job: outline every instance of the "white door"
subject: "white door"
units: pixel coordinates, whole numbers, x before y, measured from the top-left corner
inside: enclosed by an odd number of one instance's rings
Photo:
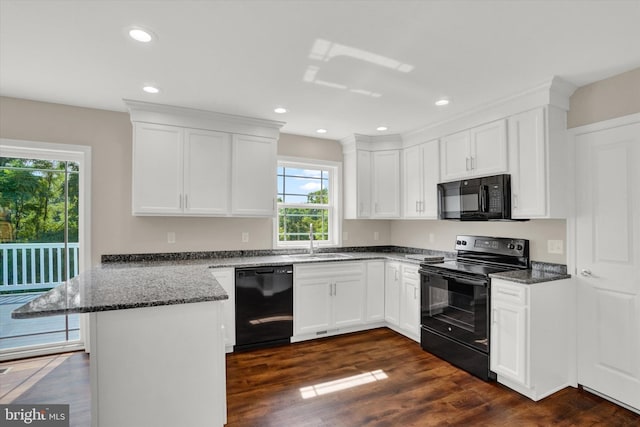
[[[465,177],[469,175],[471,159],[470,158],[470,135],[469,131],[465,131],[444,137],[441,141],[440,152],[440,165],[443,181],[448,181]]]
[[[386,151],[375,152],[372,154],[373,176],[373,208],[372,217],[381,218],[396,218],[400,216],[400,161],[399,150],[390,150]]]
[[[364,282],[362,274],[355,276],[350,276],[333,279],[333,317],[332,325],[338,328],[361,324],[364,320]]]
[[[371,216],[371,182],[372,178],[371,163],[371,152],[362,150],[357,150],[357,174],[356,178],[357,182],[357,188],[356,192],[357,196],[357,218],[367,218]]]
[[[401,281],[400,272],[400,267],[398,263],[386,263],[385,270],[385,318],[386,322],[392,325],[399,326],[400,304]]]
[[[498,121],[474,128],[470,130],[471,151],[470,168],[473,176],[479,176],[503,173],[507,171],[506,120],[500,120]]]
[[[576,227],[576,265],[578,272],[578,382],[582,385],[640,410],[640,158],[640,122],[609,129],[576,135],[577,184]]]
[[[218,132],[203,130],[187,129],[185,133],[184,158],[184,187],[185,197],[184,204],[185,212],[191,214],[219,214],[223,215],[229,213],[230,164],[231,160],[231,139],[229,134]]]
[[[274,216],[277,190],[277,141],[273,139],[254,136],[234,135],[232,153],[232,210],[235,215],[242,216]]]
[[[133,159],[133,214],[180,214],[183,210],[183,164],[182,151],[183,129],[178,127],[143,123],[134,123]]]
[[[420,145],[409,147],[403,150],[403,175],[404,203],[403,213],[405,218],[415,218],[420,216],[421,208],[421,204],[423,200],[422,183],[422,149]]]

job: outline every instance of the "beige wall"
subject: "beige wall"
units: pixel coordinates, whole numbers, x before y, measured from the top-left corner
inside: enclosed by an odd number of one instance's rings
[[[578,88],[570,98],[570,109],[567,116],[568,128],[576,127],[640,112],[640,67],[636,69]]]
[[[566,220],[534,220],[522,222],[471,222],[420,220],[412,221],[406,220],[404,221],[391,221],[391,244],[448,251],[454,251],[455,240],[457,235],[480,235],[498,237],[524,238],[530,240],[530,253],[532,260],[546,262],[566,264],[566,254],[548,254],[547,249],[547,240],[562,240],[564,249],[566,250],[565,238],[566,234]]]
[[[224,218],[137,217],[131,216],[131,159],[132,129],[128,114],[11,98],[0,97],[0,138],[68,144],[88,145],[92,147],[92,264],[98,263],[102,254],[145,253],[253,249],[268,249],[272,247],[273,224],[270,219]],[[338,142],[282,134],[279,155],[341,161],[341,149]],[[344,229],[350,238],[344,245],[366,245],[389,244],[389,224],[384,221],[345,221]],[[167,243],[167,232],[175,232],[176,244]],[[249,242],[243,244],[241,240],[242,232],[249,232]],[[379,231],[379,241],[373,240],[373,231]]]

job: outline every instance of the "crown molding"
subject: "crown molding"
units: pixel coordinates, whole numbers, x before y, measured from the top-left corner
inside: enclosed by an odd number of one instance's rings
[[[278,139],[280,128],[286,123],[284,122],[248,117],[209,111],[190,108],[145,102],[127,99],[122,99],[129,111],[131,122],[142,122],[177,126],[249,135],[260,136]]]

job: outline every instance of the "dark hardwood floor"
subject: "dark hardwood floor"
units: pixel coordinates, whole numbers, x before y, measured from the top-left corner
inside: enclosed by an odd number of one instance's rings
[[[370,331],[294,344],[286,346],[227,355],[228,426],[290,427],[307,426],[355,427],[366,426],[605,426],[640,426],[640,416],[592,394],[572,388],[565,389],[539,402],[534,402],[496,383],[484,382],[421,350],[418,344],[384,328]],[[27,378],[15,377],[17,382],[6,389],[18,390],[11,399],[16,403],[69,403],[71,407],[71,426],[84,427],[90,424],[90,402],[88,358],[84,353],[75,353],[24,390],[16,389]],[[5,384],[21,370],[13,363],[14,369],[0,378]],[[5,390],[1,403],[10,403],[5,399],[13,395]],[[5,361],[0,366],[13,364]]]
[[[499,384],[482,381],[421,350],[418,344],[383,327],[376,330],[244,353],[235,353],[227,356],[228,426],[345,426],[467,426],[471,425],[530,426],[640,426],[640,416],[587,392],[568,388],[536,403]]]

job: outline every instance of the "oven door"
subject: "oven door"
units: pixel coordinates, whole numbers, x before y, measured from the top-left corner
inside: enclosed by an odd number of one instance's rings
[[[489,353],[489,330],[488,326],[489,300],[489,279],[482,276],[469,276],[452,272],[429,271],[421,270],[421,327],[432,331],[485,353]]]

